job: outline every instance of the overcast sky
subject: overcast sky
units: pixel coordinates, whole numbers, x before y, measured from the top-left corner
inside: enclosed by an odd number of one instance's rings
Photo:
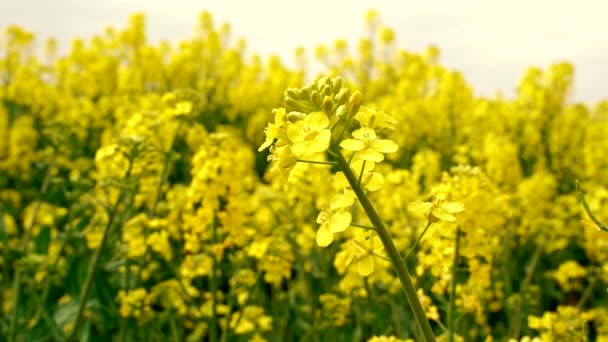
[[[442,52],[441,61],[451,68],[462,71],[478,93],[490,95],[499,90],[510,97],[524,70],[530,65],[547,66],[554,61],[569,60],[575,64],[576,76],[573,100],[591,102],[608,98],[608,1],[604,0],[517,0],[503,1],[461,0],[421,1],[400,0],[388,1],[324,0],[273,1],[269,0],[98,0],[0,0],[0,28],[12,24],[19,24],[37,33],[39,37],[57,37],[64,47],[75,36],[87,37],[100,32],[108,25],[123,27],[131,13],[141,11],[147,15],[149,36],[152,41],[163,39],[176,40],[190,37],[199,12],[203,10],[211,11],[217,21],[229,21],[234,33],[247,39],[249,48],[262,54],[276,53],[291,59],[295,47],[302,45],[311,49],[320,43],[330,44],[337,38],[346,38],[352,41],[363,34],[363,19],[365,11],[370,8],[377,9],[384,23],[396,31],[399,46],[414,51],[420,51],[430,44],[438,45]]]

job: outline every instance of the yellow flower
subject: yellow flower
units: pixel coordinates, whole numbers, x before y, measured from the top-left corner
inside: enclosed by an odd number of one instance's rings
[[[266,139],[263,144],[259,147],[258,151],[261,151],[269,147],[275,140],[278,140],[275,146],[280,147],[282,141],[287,141],[285,127],[288,122],[286,112],[284,108],[274,109],[275,119],[275,123],[269,123],[265,130]]]
[[[442,202],[436,198],[433,202],[426,202],[416,201],[408,204],[408,210],[414,214],[425,216],[431,222],[436,222],[440,220],[451,222],[455,221],[457,219],[453,214],[464,211],[464,205],[459,202]]]
[[[289,175],[294,166],[296,165],[297,161],[289,146],[277,147],[276,148],[276,144],[271,150],[271,155],[268,156],[268,161],[273,162],[273,167],[272,165],[271,172],[278,171],[281,178],[285,181],[289,180]]]
[[[375,264],[373,256],[382,251],[384,247],[380,239],[375,232],[367,232],[362,242],[354,238],[352,241],[349,252],[349,255],[346,260],[346,266],[349,266],[353,261],[356,265],[358,273],[362,276],[367,276],[374,272]]]
[[[300,120],[292,124],[287,127],[287,135],[292,144],[292,151],[296,156],[300,156],[324,151],[329,147],[331,136],[331,132],[328,128],[329,120],[326,114],[322,112],[313,112],[305,117],[303,120]]]
[[[384,130],[391,131],[395,129],[394,125],[398,122],[394,118],[382,111],[377,111],[376,109],[365,106],[361,106],[360,110],[358,112],[355,116],[355,118],[361,125],[361,127],[365,127],[370,128],[378,132]]]
[[[364,127],[352,132],[352,136],[356,139],[345,139],[340,143],[340,147],[350,151],[358,152],[358,157],[365,161],[380,162],[384,160],[384,153],[392,153],[398,151],[398,145],[391,140],[387,139],[377,139],[376,133],[372,128]]]
[[[316,237],[317,244],[321,247],[325,247],[331,244],[333,241],[335,232],[336,233],[342,232],[347,229],[351,222],[352,218],[351,214],[348,210],[348,207],[352,206],[354,202],[354,198],[351,196],[343,194],[337,194],[332,198],[328,207],[319,213],[317,221],[320,225]]]

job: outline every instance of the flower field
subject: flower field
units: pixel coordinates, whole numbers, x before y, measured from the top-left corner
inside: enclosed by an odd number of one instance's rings
[[[461,73],[442,66],[437,46],[415,53],[396,46],[395,33],[371,10],[362,23],[370,34],[353,45],[342,39],[314,49],[314,62],[302,48],[294,52],[294,63],[275,56],[262,58],[226,24],[217,24],[206,11],[199,15],[192,38],[176,42],[149,43],[143,14],[134,14],[125,28],[109,28],[88,40],[75,39],[65,53],[60,53],[55,40],[41,41],[23,27],[6,27],[0,37],[0,341],[451,341],[608,341],[608,180],[608,101],[591,105],[570,102],[575,67],[566,62],[524,71],[513,98],[477,96]]]

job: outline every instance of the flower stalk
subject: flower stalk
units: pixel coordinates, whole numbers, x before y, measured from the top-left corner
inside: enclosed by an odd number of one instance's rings
[[[406,265],[395,245],[389,231],[387,229],[354,173],[349,166],[348,162],[336,147],[332,147],[332,154],[335,158],[338,166],[344,174],[373,226],[382,242],[388,256],[396,270],[398,276],[402,285],[418,326],[422,334],[424,341],[435,341],[435,337],[423,307],[417,295],[416,290]]]

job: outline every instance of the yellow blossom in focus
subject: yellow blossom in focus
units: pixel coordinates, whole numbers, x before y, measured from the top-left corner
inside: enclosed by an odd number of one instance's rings
[[[329,120],[326,114],[322,112],[316,112],[309,114],[302,120],[297,121],[287,127],[287,135],[292,144],[291,149],[295,156],[299,157],[305,155],[321,152],[325,151],[329,146],[331,137],[331,133],[328,128]]]
[[[364,161],[379,162],[384,161],[384,153],[392,153],[398,151],[398,145],[391,140],[387,139],[377,139],[376,132],[372,129],[367,127],[363,127],[352,132],[352,136],[356,139],[345,139],[339,145],[346,150],[351,151],[358,152],[358,157]]]

